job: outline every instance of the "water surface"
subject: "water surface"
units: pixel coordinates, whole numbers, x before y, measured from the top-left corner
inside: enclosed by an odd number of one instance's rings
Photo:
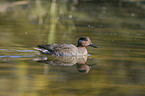
[[[0,68],[0,95],[3,96],[62,96],[66,95],[69,96],[145,96],[145,81],[145,54],[145,23],[144,4],[141,2],[124,2],[120,3],[114,2],[88,2],[81,0],[81,2],[71,2],[59,1],[55,2],[55,0],[50,1],[44,0],[35,0],[31,2],[0,2],[1,5],[5,5],[5,10],[0,10]],[[87,36],[91,38],[93,44],[98,46],[98,48],[87,47],[89,53],[87,57],[77,58],[79,57],[60,57],[41,55],[38,51],[34,49],[38,44],[67,43],[71,43],[75,45],[80,36]]]

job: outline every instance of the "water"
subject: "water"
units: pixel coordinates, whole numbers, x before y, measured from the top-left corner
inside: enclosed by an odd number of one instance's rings
[[[0,68],[0,95],[3,96],[62,96],[66,95],[69,96],[144,96],[145,82],[145,54],[144,46],[145,44],[145,23],[144,4],[141,2],[133,3],[135,2],[126,2],[120,3],[114,2],[82,2],[76,3],[61,1],[52,0],[53,2],[45,0],[35,0],[32,2],[12,2],[13,6],[11,6],[5,2],[0,2],[1,5],[5,5],[5,10],[0,10]],[[38,51],[34,49],[38,44],[57,43],[70,43],[75,45],[80,36],[87,36],[91,38],[93,44],[98,46],[100,48],[87,47],[89,53],[87,57],[60,57],[41,55]]]

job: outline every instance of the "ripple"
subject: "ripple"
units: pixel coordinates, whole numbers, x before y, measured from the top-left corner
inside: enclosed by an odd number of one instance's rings
[[[31,50],[17,50],[15,51],[22,52],[35,52],[37,51]]]
[[[0,50],[5,51],[9,51],[6,49],[0,49]]]
[[[19,58],[26,57],[24,58],[33,57],[36,55],[2,55],[4,56],[0,56],[0,58],[5,58],[7,57],[12,58]]]

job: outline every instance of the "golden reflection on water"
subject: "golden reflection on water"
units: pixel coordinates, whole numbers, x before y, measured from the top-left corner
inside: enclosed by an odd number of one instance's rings
[[[132,96],[136,95],[143,96],[145,95],[145,88],[144,83],[145,79],[144,62],[145,64],[144,55],[145,51],[144,50],[145,41],[144,36],[145,36],[144,29],[145,31],[144,12],[144,5],[142,2],[136,3],[130,1],[129,4],[123,1],[119,3],[93,2],[77,2],[77,0],[74,0],[74,2],[69,2],[53,0],[52,1],[40,0],[34,1],[28,1],[24,2],[20,1],[14,2],[9,3],[0,1],[0,4],[3,10],[0,9],[0,70],[0,95],[5,96],[48,96],[46,95],[55,96],[62,96],[66,95],[73,96],[117,96]],[[83,35],[89,36],[94,44],[99,46],[98,50],[87,47],[90,56],[81,59],[77,58],[54,58],[50,57],[46,59],[44,55],[38,60],[37,56],[40,54],[32,48],[39,44],[54,43],[69,43],[76,44],[78,38]]]

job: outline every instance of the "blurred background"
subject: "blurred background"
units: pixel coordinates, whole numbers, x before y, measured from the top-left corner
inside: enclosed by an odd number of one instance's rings
[[[0,0],[0,86],[0,95],[3,96],[61,96],[67,95],[65,96],[145,96],[145,34],[145,0]],[[56,43],[60,44],[65,43],[70,43],[76,45],[78,38],[82,36],[87,36],[91,38],[93,44],[98,46],[98,49],[87,47],[88,51],[88,59],[86,62],[86,66],[91,69],[85,73],[80,73],[77,68],[81,66],[73,63],[71,66],[61,65],[57,65],[53,63],[48,62],[39,62],[35,61],[37,56],[39,55],[39,52],[34,49],[38,44],[51,44]]]

